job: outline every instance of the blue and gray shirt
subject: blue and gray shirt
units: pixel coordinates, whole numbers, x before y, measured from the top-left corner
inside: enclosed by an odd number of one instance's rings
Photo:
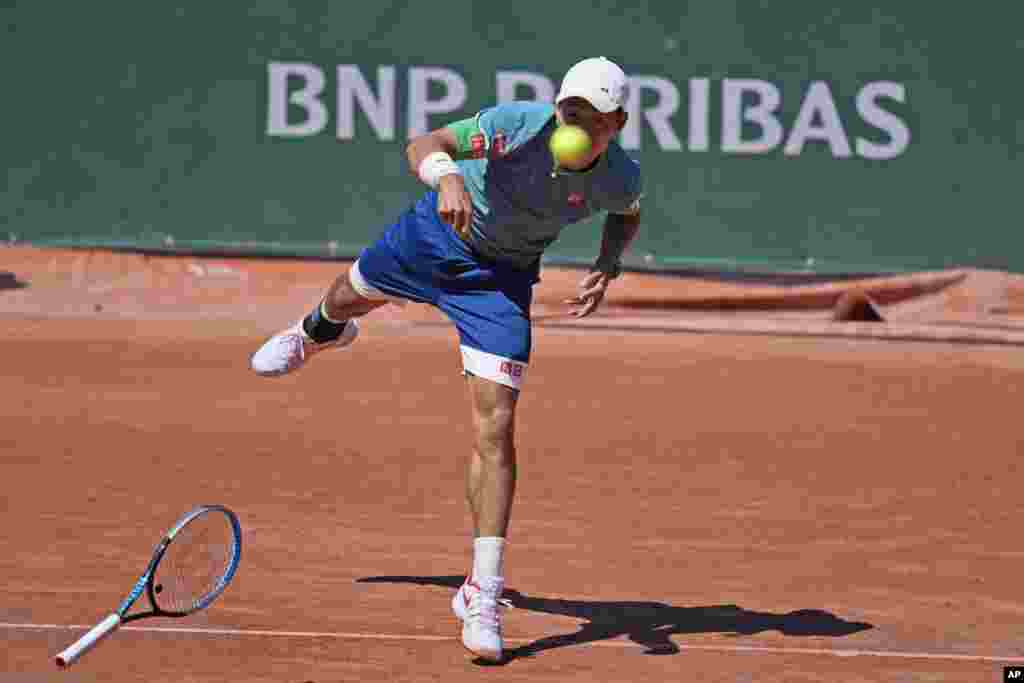
[[[449,125],[458,143],[457,161],[474,206],[471,234],[473,246],[484,256],[526,267],[536,262],[544,250],[555,241],[564,227],[603,211],[625,214],[637,205],[642,187],[640,167],[614,140],[592,168],[580,172],[557,168],[547,143],[557,124],[553,105],[534,102],[513,102],[486,109],[475,116]]]

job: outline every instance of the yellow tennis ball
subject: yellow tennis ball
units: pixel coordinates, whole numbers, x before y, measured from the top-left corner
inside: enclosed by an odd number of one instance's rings
[[[589,134],[581,127],[574,125],[561,125],[553,133],[549,141],[550,149],[555,160],[560,166],[570,166],[578,163],[584,159],[591,150],[591,140]]]

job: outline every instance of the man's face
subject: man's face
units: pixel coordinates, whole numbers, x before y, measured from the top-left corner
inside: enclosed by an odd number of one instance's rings
[[[580,126],[590,135],[592,145],[591,153],[584,163],[579,164],[582,169],[588,166],[607,149],[609,144],[625,125],[627,116],[621,109],[608,113],[599,112],[585,99],[578,97],[570,97],[557,105],[557,115],[560,123]]]

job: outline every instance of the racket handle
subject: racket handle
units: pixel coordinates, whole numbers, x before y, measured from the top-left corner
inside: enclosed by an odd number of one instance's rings
[[[95,646],[105,637],[114,631],[120,626],[121,618],[118,613],[113,613],[82,636],[79,640],[57,655],[55,659],[58,667],[66,667],[71,665],[80,657]]]

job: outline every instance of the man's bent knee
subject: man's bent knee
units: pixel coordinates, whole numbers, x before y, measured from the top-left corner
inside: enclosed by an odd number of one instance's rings
[[[389,302],[403,305],[407,302],[403,299],[386,294],[375,287],[368,281],[361,271],[359,262],[357,259],[349,269],[346,280],[349,290],[355,295],[366,301],[381,303],[385,303]]]
[[[340,320],[363,315],[386,303],[386,300],[375,300],[367,298],[353,286],[352,275],[354,265],[336,279],[325,297],[325,306],[327,314],[331,319]]]

